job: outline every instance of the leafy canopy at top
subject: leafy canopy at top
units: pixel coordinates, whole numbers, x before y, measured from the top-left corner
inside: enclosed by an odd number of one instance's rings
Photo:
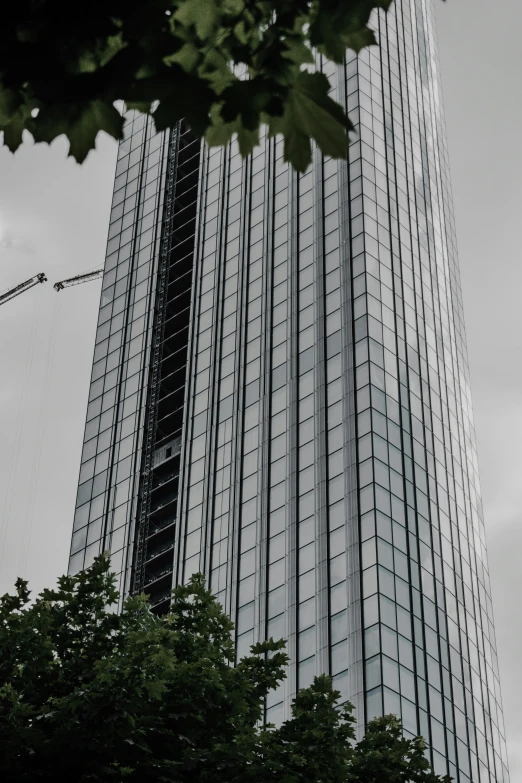
[[[15,594],[0,597],[0,777],[3,783],[53,783],[57,780],[111,783],[348,783],[444,783],[429,769],[422,738],[404,739],[399,721],[391,715],[371,721],[364,739],[356,743],[351,705],[338,706],[339,695],[326,675],[316,678],[311,687],[299,691],[292,705],[292,717],[277,728],[262,725],[266,696],[284,679],[287,660],[283,642],[271,640],[252,647],[251,654],[235,664],[233,625],[199,576],[174,590],[170,613],[163,618],[153,615],[144,596],[127,598],[120,615],[110,611],[118,597],[108,558],[100,557],[86,572],[60,578],[57,589],[45,591],[32,603],[25,582],[18,580]]]
[[[0,125],[5,143],[12,152],[21,144],[24,129],[38,141],[50,142],[62,133],[70,140],[70,154],[80,163],[94,146],[100,129],[120,139],[123,119],[114,104],[119,101],[153,115],[157,131],[172,127],[184,117],[194,133],[212,145],[223,145],[236,133],[243,156],[258,143],[260,125],[267,124],[270,134],[283,134],[286,160],[299,171],[305,171],[311,160],[311,140],[315,141],[324,154],[334,157],[345,156],[351,123],[342,106],[330,97],[328,77],[315,70],[315,51],[340,64],[348,47],[357,52],[376,41],[368,24],[373,9],[387,10],[392,0],[140,0],[92,0],[83,6],[65,5],[59,0],[16,0],[3,20],[0,30]]]

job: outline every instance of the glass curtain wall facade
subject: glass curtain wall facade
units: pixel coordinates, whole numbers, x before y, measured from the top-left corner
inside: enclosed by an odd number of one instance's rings
[[[98,552],[110,548],[123,592],[145,589],[156,611],[166,611],[170,588],[201,570],[236,625],[239,656],[254,642],[271,636],[286,638],[291,660],[287,679],[267,702],[267,719],[275,723],[288,716],[292,696],[321,672],[330,672],[337,689],[354,703],[360,728],[376,714],[400,714],[406,733],[424,735],[436,771],[464,782],[493,783],[508,777],[456,247],[431,0],[396,0],[391,12],[374,17],[381,45],[348,58],[344,67],[319,63],[358,129],[346,162],[329,160],[315,150],[312,167],[299,176],[284,163],[282,142],[266,138],[250,158],[242,160],[235,147],[207,150],[181,126],[170,135],[155,135],[148,120],[129,112],[119,155],[71,555],[71,573],[87,566]]]

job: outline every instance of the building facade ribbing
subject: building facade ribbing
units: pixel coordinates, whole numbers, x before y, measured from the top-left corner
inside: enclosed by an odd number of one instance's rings
[[[354,703],[360,728],[375,714],[400,714],[406,731],[426,737],[435,769],[460,781],[508,781],[508,777],[456,247],[431,0],[396,0],[391,12],[374,17],[381,46],[348,57],[345,66],[319,64],[331,79],[333,96],[346,106],[358,132],[345,162],[325,159],[316,149],[311,170],[299,176],[284,163],[282,141],[265,138],[252,156],[243,161],[234,147],[206,150],[182,124],[170,134],[155,134],[151,120],[129,111],[119,150],[69,571],[84,569],[99,552],[110,549],[122,594],[145,589],[156,612],[166,611],[172,586],[201,570],[236,625],[239,656],[260,638],[285,637],[291,658],[287,679],[267,702],[267,720],[288,718],[292,696],[318,673],[329,672],[337,689]]]

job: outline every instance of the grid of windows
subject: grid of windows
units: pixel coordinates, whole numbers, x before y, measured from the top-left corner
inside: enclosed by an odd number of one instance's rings
[[[264,635],[285,635],[293,661],[288,682],[269,700],[268,717],[275,721],[286,714],[289,696],[319,671],[331,671],[341,692],[356,702],[360,718],[391,711],[401,715],[407,731],[427,736],[436,769],[462,780],[503,780],[507,774],[473,432],[460,291],[430,3],[397,1],[394,12],[376,19],[383,47],[349,59],[344,70],[325,64],[337,94],[357,120],[358,140],[351,146],[349,167],[316,157],[312,171],[301,178],[291,174],[283,162],[281,144],[267,141],[245,165],[234,150],[209,152],[201,194],[200,286],[195,303],[195,403],[202,431],[186,468],[185,543],[179,559],[179,580],[201,567],[210,572],[212,586],[237,619],[239,652]]]
[[[267,701],[267,719],[276,723],[288,715],[291,696],[320,672],[331,672],[337,689],[354,703],[360,727],[375,714],[400,714],[407,734],[424,734],[435,770],[464,782],[494,783],[508,778],[460,289],[431,1],[396,0],[391,11],[374,17],[382,46],[348,58],[344,67],[318,63],[331,79],[334,97],[345,103],[358,131],[345,163],[324,159],[316,150],[311,171],[299,177],[284,164],[282,142],[268,138],[243,162],[236,147],[200,151],[197,220],[190,231],[193,259],[175,541],[172,551],[172,582],[182,582],[201,569],[236,624],[239,656],[255,641],[272,636],[286,638],[291,659],[288,678]],[[83,567],[103,546],[130,565],[150,345],[158,236],[165,179],[166,140],[161,136],[140,137],[145,120],[131,114],[120,157],[95,359],[71,563],[72,571]],[[133,285],[144,303],[135,332]]]
[[[131,576],[133,527],[138,491],[151,333],[157,259],[159,246],[167,145],[168,141],[163,134],[154,134],[152,121],[130,110],[125,116],[124,138],[119,147],[106,258],[96,338],[71,550],[69,570],[74,573],[91,564],[95,556],[107,549],[111,549],[113,569],[119,574],[119,589],[129,590]]]
[[[435,769],[463,781],[507,780],[506,759],[478,478],[462,308],[448,176],[448,163],[441,111],[431,3],[396,2],[394,13],[377,19],[382,47],[347,64],[347,107],[358,120],[359,140],[350,151],[350,177],[358,453],[366,704],[368,717],[383,712],[401,714],[406,729],[429,738]]]

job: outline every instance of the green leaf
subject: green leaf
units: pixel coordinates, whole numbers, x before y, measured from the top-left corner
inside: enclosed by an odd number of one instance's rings
[[[31,111],[37,106],[36,102],[28,97],[25,90],[16,91],[8,88],[3,88],[0,84],[0,131],[3,131],[3,143],[11,152],[15,152],[23,141],[23,132],[31,121]]]
[[[95,147],[95,143],[98,132],[102,130],[117,139],[121,137],[123,118],[114,106],[100,100],[95,100],[83,105],[44,107],[30,125],[36,142],[51,142],[60,135],[66,135],[70,143],[69,155],[79,163],[83,162],[89,151]]]
[[[192,42],[186,42],[176,53],[163,57],[163,61],[166,65],[179,64],[185,71],[189,73],[195,70],[201,58],[201,54],[197,47]]]
[[[220,146],[226,145],[231,139],[236,129],[236,123],[215,122],[207,127],[204,138],[209,147]]]
[[[234,84],[239,80],[233,72],[227,59],[218,51],[212,49],[205,53],[204,61],[201,65],[198,72],[200,76],[209,86],[218,97],[229,86]]]
[[[246,157],[252,153],[254,149],[259,143],[259,129],[250,130],[240,125],[237,133],[239,150],[242,157]]]
[[[353,130],[353,124],[341,106],[328,95],[331,86],[329,81],[325,74],[319,72],[311,73],[304,71],[299,74],[298,84],[300,88],[311,97],[323,108],[327,111],[347,130]]]
[[[153,114],[157,131],[173,127],[180,119],[184,118],[197,136],[203,136],[210,123],[210,109],[216,99],[215,93],[203,82],[195,76],[186,73],[179,67],[180,78],[174,77],[170,80],[162,84],[159,93],[159,104]]]
[[[22,105],[11,114],[9,120],[1,125],[0,128],[3,132],[3,142],[13,154],[22,143],[24,130],[28,129],[28,125],[31,121],[31,111],[29,105]]]
[[[282,57],[289,60],[297,65],[302,65],[315,62],[313,54],[310,49],[303,40],[296,37],[288,37],[284,39],[285,50],[282,53]]]
[[[364,28],[359,30],[356,30],[346,35],[343,40],[346,44],[346,48],[349,48],[358,53],[364,48],[368,46],[375,45],[377,41],[374,31],[368,28]]]
[[[22,111],[17,111],[12,117],[9,123],[6,124],[3,128],[3,142],[13,154],[18,148],[22,142],[26,118]]]
[[[81,73],[91,73],[96,71],[105,65],[120,51],[128,45],[123,39],[121,31],[118,34],[110,36],[102,43],[98,44],[94,49],[87,48],[81,52],[78,62],[77,72]]]
[[[246,28],[245,22],[242,18],[234,27],[233,31],[235,36],[240,43],[244,45],[247,45],[250,39],[251,32]]]
[[[312,161],[312,149],[310,139],[308,135],[297,128],[288,127],[284,136],[284,160],[292,165],[294,169],[300,173],[306,172]],[[292,121],[293,106],[289,104],[287,117]]]
[[[173,19],[186,27],[194,26],[198,36],[201,40],[207,39],[213,32],[219,21],[219,10],[215,0],[183,0],[179,8],[173,16]]]
[[[284,679],[288,661],[283,640],[269,640],[252,646],[252,655],[231,667],[229,658],[234,649],[233,626],[199,574],[172,591],[171,613],[166,617],[152,615],[143,595],[126,598],[121,614],[112,614],[107,605],[115,599],[115,576],[109,573],[110,558],[102,555],[85,572],[59,579],[58,588],[44,591],[35,601],[20,607],[28,598],[27,586],[20,580],[16,587],[17,596],[0,596],[0,705],[2,746],[0,774],[6,781],[55,781],[58,768],[63,779],[75,781],[182,781],[309,783],[340,783],[369,781],[443,783],[430,769],[421,740],[404,738],[400,721],[392,715],[370,720],[365,736],[357,743],[351,705],[339,706],[340,695],[327,674],[316,677],[310,687],[297,692],[291,706],[291,717],[279,726],[263,725],[262,716],[266,696]],[[213,107],[213,119],[220,113]]]
[[[357,52],[363,48],[376,42],[375,35],[368,25],[373,9],[380,8],[387,10],[392,0],[354,0],[340,3],[336,0],[323,0],[315,5],[309,31],[310,43],[337,63],[343,63],[346,49],[350,48]]]
[[[23,102],[23,99],[20,94],[16,93],[14,90],[0,86],[0,129],[9,123]]]
[[[336,158],[340,158],[346,155],[349,139],[346,131],[352,126],[340,107],[328,95],[329,82],[324,74],[301,72],[295,84],[291,89],[287,101],[282,126],[285,139],[285,158],[300,172],[305,172],[312,160],[310,139],[314,140],[324,154]]]
[[[148,101],[136,101],[128,100],[125,104],[127,109],[132,109],[140,112],[148,115],[151,111],[152,106],[152,102]]]
[[[156,120],[158,129],[170,128],[184,116],[195,135],[217,143],[217,139],[229,140],[231,132],[240,133],[240,148],[248,155],[263,117],[267,117],[270,133],[282,132],[286,138],[287,152],[302,168],[311,157],[310,140],[315,140],[324,151],[339,155],[346,121],[343,109],[326,96],[319,81],[309,89],[299,75],[306,63],[312,64],[317,51],[342,64],[348,46],[358,51],[376,41],[369,23],[376,9],[387,9],[391,0],[173,0],[153,0],[148,3],[115,2],[87,4],[80,25],[72,15],[63,15],[54,0],[14,4],[9,23],[3,33],[0,57],[0,128],[6,132],[4,142],[13,150],[20,145],[24,128],[33,129],[39,140],[51,140],[62,133],[71,139],[71,155],[83,161],[100,128],[117,137],[122,129],[111,108],[118,99],[147,114],[157,105]],[[210,108],[218,104],[224,125],[210,123]],[[36,106],[42,114],[33,121],[28,114]],[[8,82],[12,95],[2,90],[2,81]],[[235,88],[238,80],[246,86]]]
[[[243,11],[245,7],[244,0],[225,0],[222,4],[224,13],[232,16],[236,16],[240,15]]]

